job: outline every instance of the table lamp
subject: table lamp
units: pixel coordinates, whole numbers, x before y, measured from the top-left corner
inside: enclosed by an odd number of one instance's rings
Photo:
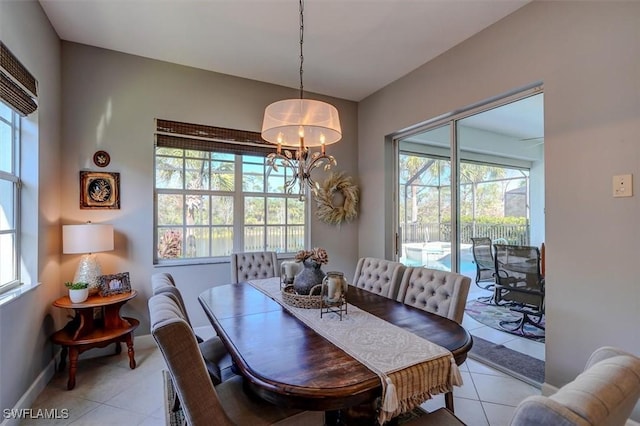
[[[101,268],[94,253],[113,250],[114,246],[113,225],[103,224],[94,224],[87,222],[86,224],[72,225],[63,225],[63,254],[77,254],[82,253],[83,255],[78,265],[73,281],[76,282],[87,282],[89,285],[89,291],[92,295],[97,292],[100,284],[98,278],[102,273]]]

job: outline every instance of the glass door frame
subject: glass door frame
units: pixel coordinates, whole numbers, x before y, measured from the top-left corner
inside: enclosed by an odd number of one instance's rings
[[[400,233],[399,166],[400,144],[402,139],[443,126],[448,125],[450,129],[450,139],[449,144],[451,168],[451,240],[451,271],[459,273],[460,239],[460,232],[459,228],[460,218],[459,204],[460,198],[459,172],[460,168],[460,149],[458,141],[458,121],[466,118],[543,92],[542,82],[540,81],[489,99],[434,118],[413,126],[409,127],[391,135],[387,139],[392,143],[393,153],[393,189],[392,193],[393,203],[391,223],[392,228],[391,233],[394,237],[392,243],[392,251],[394,260],[398,262],[402,254],[402,237]]]

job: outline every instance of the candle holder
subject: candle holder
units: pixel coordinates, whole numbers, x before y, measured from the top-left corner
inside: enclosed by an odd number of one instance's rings
[[[339,315],[341,322],[343,313],[347,315],[347,298],[348,284],[342,272],[332,271],[327,273],[323,280],[320,298],[320,317],[322,318],[324,314],[331,313],[335,313]]]

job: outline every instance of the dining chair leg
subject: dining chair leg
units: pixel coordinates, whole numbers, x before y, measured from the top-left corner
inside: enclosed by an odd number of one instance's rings
[[[453,392],[451,391],[446,393],[445,394],[445,407],[451,411],[453,414],[454,412],[454,407]]]

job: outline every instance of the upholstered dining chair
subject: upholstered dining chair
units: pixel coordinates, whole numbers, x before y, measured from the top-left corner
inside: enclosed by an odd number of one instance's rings
[[[234,376],[233,367],[233,360],[218,336],[204,340],[196,335],[198,346],[204,361],[212,383],[216,385]],[[156,273],[151,276],[153,295],[166,294],[173,299],[180,310],[182,316],[189,326],[192,327],[181,292],[175,285],[175,281],[170,273]]]
[[[253,279],[264,279],[279,276],[277,257],[276,252],[266,251],[264,252],[247,252],[233,253],[230,257],[232,283],[238,283]]]
[[[399,286],[404,272],[406,268],[402,263],[369,257],[360,258],[357,264],[354,278],[351,284],[357,287],[392,299],[396,299]]]
[[[396,300],[403,303],[450,319],[460,324],[462,323],[466,301],[469,292],[471,280],[469,277],[452,272],[430,269],[422,267],[408,267],[404,273]]]
[[[179,404],[179,409],[183,412],[187,425],[195,426],[219,425],[223,426],[240,425],[268,425],[272,424],[289,425],[303,424],[311,426],[323,424],[324,416],[322,412],[306,412],[271,405],[256,397],[251,397],[243,391],[242,377],[237,376],[214,387],[208,376],[206,367],[200,355],[193,330],[186,321],[179,306],[169,294],[161,293],[150,298],[148,302],[151,326],[151,333],[157,344],[167,365]]]
[[[550,396],[535,395],[527,397],[515,408],[510,424],[512,426],[536,426],[543,425],[566,426],[621,426],[625,425],[640,397],[640,358],[617,348],[605,346],[595,350],[588,360],[584,372]],[[448,410],[442,408],[405,423],[405,426],[450,425],[463,425],[464,423]]]

